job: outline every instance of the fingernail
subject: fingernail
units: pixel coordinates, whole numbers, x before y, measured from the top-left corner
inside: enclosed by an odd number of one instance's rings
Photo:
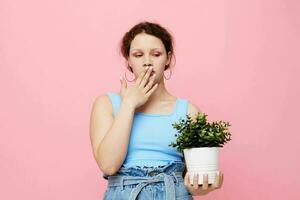
[[[122,76],[118,77],[121,79],[119,80],[122,80]]]

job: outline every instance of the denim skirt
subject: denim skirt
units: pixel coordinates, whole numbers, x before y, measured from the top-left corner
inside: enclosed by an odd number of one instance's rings
[[[130,167],[126,168],[122,166],[117,173],[108,177],[108,184],[106,189],[103,195],[103,200],[192,200],[193,198],[189,192],[184,184],[184,181],[182,175],[183,171],[185,168],[185,163],[181,161],[171,161],[169,164],[161,166],[156,167],[138,166]]]

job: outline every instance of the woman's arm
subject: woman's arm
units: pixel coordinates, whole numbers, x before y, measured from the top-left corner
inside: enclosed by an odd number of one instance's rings
[[[98,165],[102,172],[108,175],[115,174],[121,166],[126,156],[132,123],[135,109],[129,102],[122,100],[118,111],[114,118],[112,114],[113,111],[111,103],[109,99],[106,95],[102,95],[97,97],[93,105],[90,120],[90,137],[92,144],[94,157]]]

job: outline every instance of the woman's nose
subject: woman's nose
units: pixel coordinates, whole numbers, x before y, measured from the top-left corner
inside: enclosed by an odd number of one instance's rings
[[[149,64],[144,64],[145,67],[149,66],[149,67],[153,65],[151,64],[147,63]]]
[[[148,65],[152,65],[152,60],[151,62],[150,56],[145,56],[145,62],[144,63]]]

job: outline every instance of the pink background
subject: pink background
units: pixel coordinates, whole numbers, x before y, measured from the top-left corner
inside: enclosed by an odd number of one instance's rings
[[[124,1],[50,0],[46,1],[34,0],[20,1],[14,0],[0,0],[0,135],[0,199],[52,200],[57,199],[101,199],[107,183],[93,158],[89,136],[89,121],[91,106],[95,97],[109,91],[118,91],[120,87],[119,76],[125,73],[124,59],[118,53],[119,40],[130,27],[142,20],[148,20],[160,23],[169,29],[175,38],[176,63],[171,80],[166,82],[168,89],[175,95],[193,102],[209,115],[209,120],[223,120],[231,122],[232,140],[221,149],[220,168],[224,173],[224,182],[222,188],[198,199],[230,200],[239,199],[273,199],[300,199],[299,189],[300,183],[300,158],[296,154],[300,152],[299,110],[300,95],[299,66],[300,4],[298,0],[196,1]]]

